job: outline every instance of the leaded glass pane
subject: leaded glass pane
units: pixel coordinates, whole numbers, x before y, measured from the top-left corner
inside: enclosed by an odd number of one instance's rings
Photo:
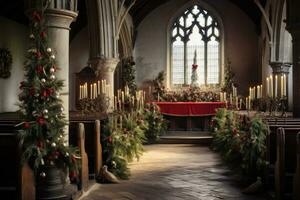
[[[219,64],[220,66],[219,59],[219,42],[214,39],[216,38],[212,37],[212,40],[208,42],[207,49],[208,49],[207,52],[208,53],[207,58],[207,83],[210,84],[215,84],[219,83],[219,72],[220,74],[219,68],[220,70]]]

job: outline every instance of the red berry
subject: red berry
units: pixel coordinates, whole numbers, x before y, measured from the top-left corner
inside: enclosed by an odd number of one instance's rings
[[[29,122],[25,122],[24,124],[24,128],[27,129],[31,128],[30,127],[30,123]]]
[[[46,38],[47,35],[45,31],[42,31],[40,34],[41,38],[44,38],[42,39]]]
[[[47,122],[46,121],[44,117],[40,117],[37,119],[37,123],[41,125],[43,125]]]
[[[43,66],[38,66],[36,68],[36,72],[39,74],[41,74],[45,71],[44,70]]]

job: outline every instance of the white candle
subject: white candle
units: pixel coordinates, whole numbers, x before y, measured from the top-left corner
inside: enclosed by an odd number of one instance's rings
[[[270,75],[270,95],[272,99],[273,97],[274,92],[273,89],[273,77],[274,76]]]
[[[278,77],[279,76],[275,75],[275,91],[274,95],[275,99],[277,96],[278,90],[277,92],[278,88]]]
[[[266,81],[266,95],[269,96],[270,94],[270,92],[269,89],[270,91],[269,86],[269,79],[267,76]]]
[[[263,91],[262,93],[263,89],[263,85],[261,83],[260,90],[260,98],[262,98],[262,97]]]
[[[248,101],[248,97],[246,97],[246,110],[250,109],[249,108]]]
[[[230,92],[230,99],[229,103],[232,104],[233,103],[232,99],[233,101],[232,97],[232,94]]]
[[[92,97],[93,84],[90,84],[90,99],[92,99],[93,95]]]
[[[284,81],[283,92],[284,97],[285,96],[288,94],[286,93],[287,87],[287,81],[285,73],[283,77]]]
[[[284,95],[284,88],[283,90],[284,86],[284,80],[283,75],[281,75],[280,88],[280,96],[283,97]]]
[[[101,94],[101,90],[100,81],[98,79],[97,84],[97,91],[99,95]]]
[[[80,84],[80,88],[78,89],[80,89],[79,94],[79,99],[83,98],[82,97],[82,86]]]
[[[242,109],[242,103],[243,101],[241,97],[240,101],[240,105],[239,109]]]
[[[95,99],[98,95],[97,90],[97,85],[98,84],[94,83],[94,91]]]

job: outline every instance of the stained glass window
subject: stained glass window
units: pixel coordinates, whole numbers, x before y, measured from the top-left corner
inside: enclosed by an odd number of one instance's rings
[[[206,10],[197,5],[194,5],[185,11],[174,21],[171,32],[172,36],[171,55],[172,74],[171,75],[173,85],[190,84],[191,82],[191,70],[194,58],[194,52],[197,51],[198,81],[200,85],[214,84],[218,84],[220,81],[220,39],[219,26],[217,20]]]

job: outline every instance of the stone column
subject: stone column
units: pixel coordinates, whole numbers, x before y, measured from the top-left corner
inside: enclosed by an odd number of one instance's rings
[[[115,6],[117,0],[86,0],[88,20],[90,47],[89,63],[94,69],[99,80],[105,79],[110,86],[110,90],[109,94],[111,95],[110,100],[109,107],[112,108],[113,104],[114,88],[114,72],[117,65],[119,61],[118,57],[118,37],[116,33],[116,18],[117,12]]]
[[[292,32],[293,44],[293,113],[294,117],[300,117],[300,74],[300,26],[299,24],[298,30],[294,32],[295,31]]]
[[[97,78],[100,80],[106,80],[108,85],[110,85],[109,98],[110,98],[108,112],[112,111],[113,110],[114,102],[113,100],[114,96],[114,72],[119,61],[119,59],[113,58],[109,59],[94,59],[89,61],[89,62],[93,67],[95,69]]]
[[[47,28],[48,26],[49,47],[53,48],[54,54],[56,59],[56,63],[60,70],[58,70],[56,74],[58,79],[64,80],[64,86],[60,92],[60,96],[63,102],[63,107],[64,111],[63,112],[66,117],[66,120],[69,121],[69,38],[70,24],[77,18],[77,13],[73,11],[66,10],[60,9],[50,8],[45,11],[46,23]],[[68,127],[65,131],[66,136],[68,136]]]
[[[300,100],[299,102],[300,96],[300,17],[299,13],[300,1],[298,0],[287,0],[287,25],[286,29],[291,33],[293,45],[293,113],[294,117],[300,117]]]

